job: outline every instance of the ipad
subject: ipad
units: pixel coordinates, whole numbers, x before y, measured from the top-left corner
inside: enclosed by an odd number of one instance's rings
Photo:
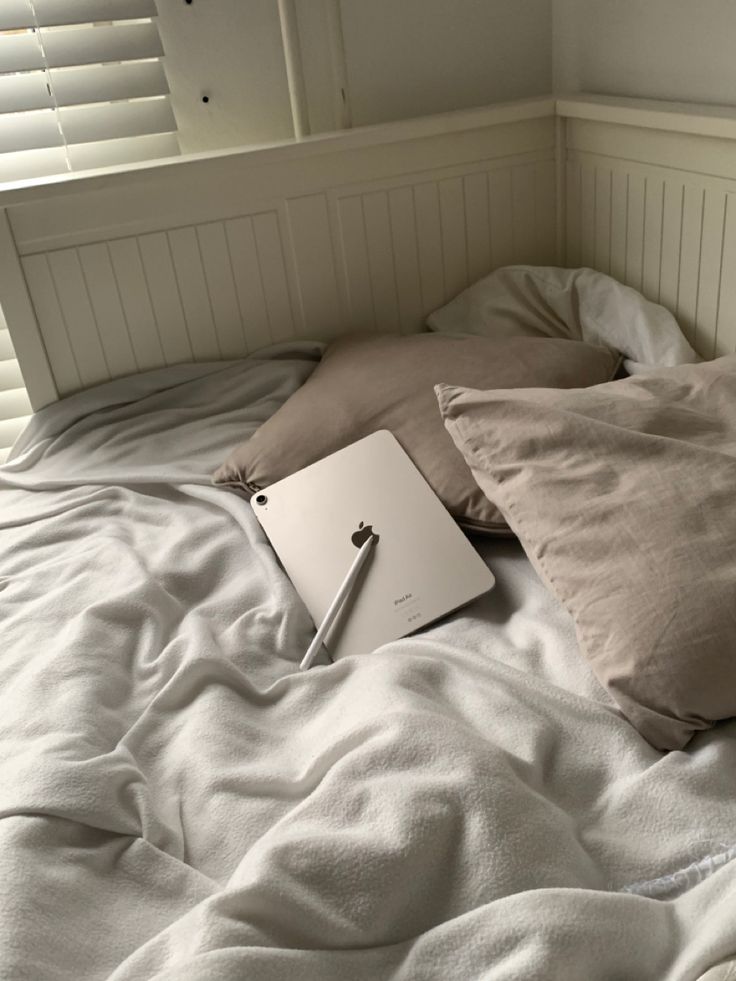
[[[373,534],[375,542],[357,583],[325,639],[325,646],[333,659],[352,654],[362,654],[414,632],[492,589],[494,576],[393,435],[382,429],[256,493],[250,503],[284,568],[315,623],[320,624],[365,539]]]

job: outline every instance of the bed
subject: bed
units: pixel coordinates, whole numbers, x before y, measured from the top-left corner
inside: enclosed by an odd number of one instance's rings
[[[736,721],[696,733],[684,749],[663,752],[641,737],[580,655],[573,620],[513,538],[472,538],[498,580],[492,592],[437,625],[375,652],[304,673],[295,670],[314,629],[242,495],[212,484],[212,475],[235,444],[254,433],[310,380],[330,339],[355,328],[409,332],[491,268],[512,262],[580,264],[613,273],[676,313],[688,340],[706,359],[733,350],[727,266],[731,241],[729,119],[658,107],[539,100],[281,148],[81,178],[75,185],[4,191],[0,279],[7,318],[37,413],[0,471],[1,773],[0,978],[16,979],[335,978],[651,979],[721,981],[736,976],[736,764]],[[631,318],[621,349],[631,372],[673,350]],[[690,146],[688,177],[663,162],[678,140]],[[671,187],[680,187],[677,262],[671,251]],[[700,200],[698,265],[688,235]],[[627,209],[623,235],[615,202],[623,186]],[[645,172],[646,198],[637,199],[637,179]],[[632,143],[614,160],[623,133]],[[718,241],[716,276],[708,253]]]

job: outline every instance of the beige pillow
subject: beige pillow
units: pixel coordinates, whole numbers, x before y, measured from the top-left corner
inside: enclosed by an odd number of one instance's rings
[[[486,495],[498,504],[541,575],[574,617],[581,649],[626,716],[657,749],[676,749],[685,745],[693,733],[736,714],[736,355],[713,362],[671,368],[585,390],[471,391],[439,385],[438,398],[446,426]]]
[[[619,361],[607,350],[576,341],[541,338],[516,338],[497,342],[486,338],[420,334],[409,336],[360,333],[346,336],[328,347],[321,362],[309,379],[249,440],[237,446],[214,475],[214,482],[237,486],[251,492],[268,485],[377,430],[390,429],[452,514],[470,529],[508,535],[508,527],[495,506],[482,494],[443,426],[432,387],[437,383],[502,388],[534,385],[576,387],[600,383],[612,377]]]

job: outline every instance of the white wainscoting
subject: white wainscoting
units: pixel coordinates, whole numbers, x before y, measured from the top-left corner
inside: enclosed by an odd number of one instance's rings
[[[566,265],[587,266],[606,272],[672,311],[692,345],[705,357],[711,358],[736,351],[736,143],[731,139],[640,128],[616,123],[571,120],[567,122],[566,191]]]
[[[477,166],[431,180],[415,178],[383,187],[353,188],[333,193],[331,204],[334,216],[333,234],[338,244],[338,272],[346,294],[347,320],[352,327],[410,331],[419,330],[428,314],[495,267],[517,262],[553,263],[555,255],[555,161],[547,155],[534,162],[522,159],[512,164]]]
[[[169,175],[174,184],[143,186],[122,206],[112,190],[75,192],[79,207],[67,198],[8,209],[24,279],[58,397],[117,376],[179,362],[236,358],[273,342],[302,337],[328,339],[354,329],[420,331],[428,313],[494,267],[518,261],[554,262],[556,229],[554,124],[549,105],[540,104],[539,118],[495,123],[470,112],[466,130],[400,142],[393,139],[368,167],[364,155],[337,145],[305,178],[305,167],[283,173],[275,185],[273,167],[251,168],[240,187],[230,159],[228,176],[233,193],[223,195],[223,185],[202,195],[183,169]],[[189,215],[199,219],[204,211],[217,219],[182,222]]]
[[[287,199],[275,210],[22,256],[23,270],[60,396],[120,375],[179,362],[236,358],[271,343],[297,337],[328,339],[351,329],[418,331],[429,313],[492,268],[517,261],[554,262],[554,160],[520,161],[512,165],[479,165],[430,180],[427,174]]]
[[[139,165],[0,190],[0,292],[14,346],[34,407],[115,376],[183,361],[238,357],[275,341],[303,337],[327,339],[353,329],[418,331],[429,313],[491,269],[511,263],[587,265],[610,274],[673,310],[694,346],[707,358],[736,350],[736,111],[576,96],[533,100],[364,129],[271,147]]]

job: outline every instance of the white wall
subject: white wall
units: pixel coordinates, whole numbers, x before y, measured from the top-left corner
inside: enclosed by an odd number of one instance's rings
[[[349,86],[355,126],[491,103],[555,91],[584,91],[676,100],[736,104],[736,0],[341,0]],[[291,138],[292,128],[276,0],[157,0],[172,92],[184,152]],[[337,127],[336,97],[327,42],[325,0],[296,0],[312,132],[323,132]],[[200,101],[205,92],[211,97],[208,106]]]
[[[368,0],[342,0],[342,19],[354,123],[362,125],[549,93],[552,80],[551,7],[549,0]]]
[[[557,91],[580,91],[648,98],[736,105],[736,2],[732,0],[554,0],[555,86]]]
[[[187,152],[290,139],[293,134],[277,6],[276,0],[194,0],[190,5],[181,0],[157,0],[159,27],[165,51],[165,64],[183,152]],[[202,104],[202,94],[210,95],[209,104]]]
[[[551,0],[342,0],[341,5],[354,125],[362,125],[502,101],[550,92],[552,83]],[[276,0],[157,0],[173,104],[184,152],[285,139],[293,136]],[[328,46],[324,0],[296,0],[312,132],[336,129],[335,93]],[[202,105],[201,94],[210,94],[209,105]]]

